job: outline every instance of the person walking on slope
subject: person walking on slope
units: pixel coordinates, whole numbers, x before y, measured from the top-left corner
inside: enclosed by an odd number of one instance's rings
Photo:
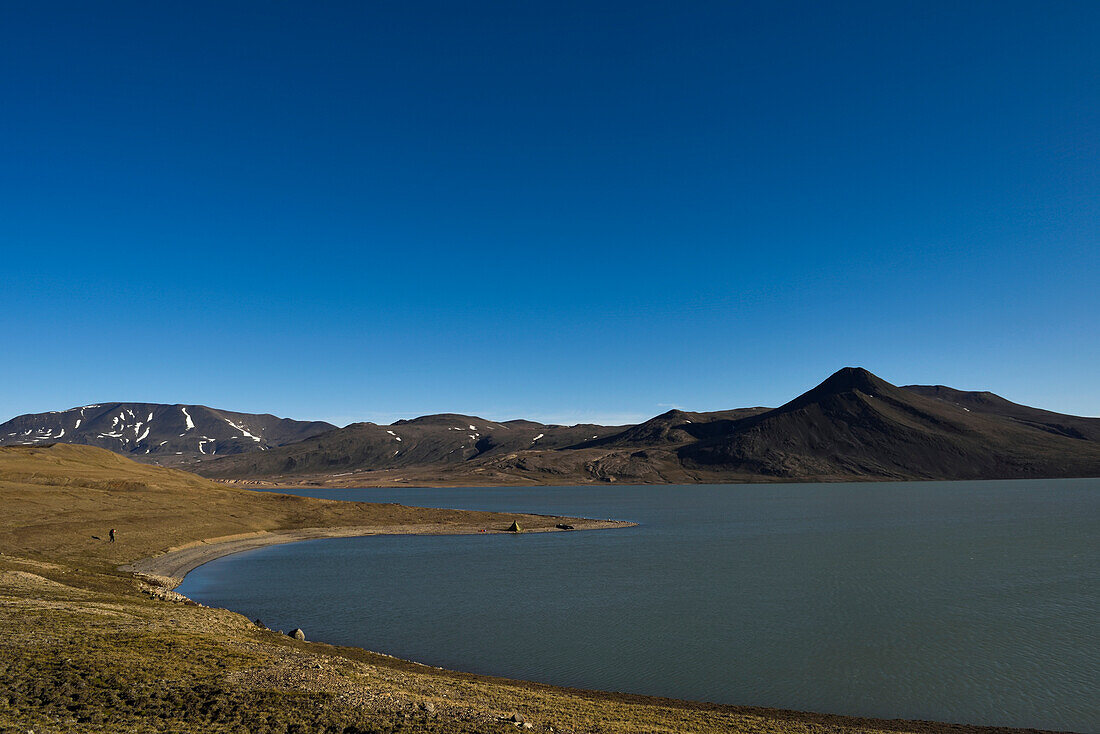
[[[109,529],[109,542],[113,543],[115,540],[116,536],[116,532],[114,528]]]

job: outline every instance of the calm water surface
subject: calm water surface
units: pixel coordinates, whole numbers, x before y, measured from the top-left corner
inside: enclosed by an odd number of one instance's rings
[[[1100,732],[1100,480],[613,487],[316,490],[310,496],[472,509],[505,510],[633,520],[642,524],[634,529],[526,535],[398,536],[318,540],[265,548],[219,559],[191,572],[179,590],[196,600],[242,612],[275,628],[303,627],[311,639],[364,647],[448,668],[568,685],[720,702],[875,716]]]

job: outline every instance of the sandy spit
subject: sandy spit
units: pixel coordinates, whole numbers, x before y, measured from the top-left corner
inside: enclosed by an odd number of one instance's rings
[[[169,589],[178,586],[188,572],[208,562],[224,556],[266,546],[314,539],[382,535],[451,535],[484,533],[511,534],[504,530],[486,529],[482,526],[424,524],[416,525],[324,527],[279,531],[262,531],[200,540],[170,549],[163,554],[118,567],[122,571],[160,577]],[[569,519],[576,531],[632,527],[637,523],[607,520]],[[525,529],[523,533],[542,532],[570,532],[551,527]]]

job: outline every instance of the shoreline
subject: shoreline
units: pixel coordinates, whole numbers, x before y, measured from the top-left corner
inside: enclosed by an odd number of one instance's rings
[[[276,531],[260,531],[198,540],[169,549],[163,553],[119,566],[118,571],[157,578],[166,589],[173,589],[180,585],[187,573],[211,561],[230,555],[268,546],[310,540],[333,538],[364,537],[379,535],[460,535],[483,534],[516,534],[510,530],[473,525],[441,527],[437,525],[423,524],[419,525],[402,525],[323,527]],[[519,533],[568,532],[636,527],[637,522],[568,518],[574,529],[570,531],[552,527],[537,527],[523,530]]]
[[[1079,481],[1100,479],[1100,475],[1031,477],[990,477],[950,479],[928,478],[891,478],[856,476],[781,477],[760,475],[698,479],[693,481],[649,481],[637,478],[614,482],[594,480],[580,481],[545,481],[540,478],[529,478],[503,482],[475,483],[459,478],[378,479],[372,482],[372,478],[361,475],[351,479],[316,476],[308,476],[295,479],[254,479],[206,477],[212,482],[226,486],[255,491],[371,490],[396,489],[554,488],[559,487],[610,488],[618,487],[741,486],[824,484],[919,484],[948,482],[957,483],[1054,481]]]
[[[199,604],[171,590],[190,570],[219,557],[264,546],[312,539],[374,535],[503,533],[515,521],[527,532],[548,531],[563,523],[580,529],[627,528],[635,523],[528,514],[417,508],[391,503],[346,502],[232,488],[182,472],[148,467],[95,447],[58,444],[48,447],[0,451],[0,495],[7,508],[0,530],[0,624],[4,624],[0,686],[8,694],[0,706],[0,729],[47,731],[147,731],[152,717],[168,730],[198,733],[230,725],[242,731],[431,731],[443,734],[497,731],[519,724],[543,732],[647,734],[652,731],[761,734],[989,734],[1025,733],[1026,729],[869,718],[700,702],[550,685],[436,668],[355,647],[298,640],[257,625],[240,613]],[[119,542],[106,542],[106,528],[119,528]]]
[[[307,640],[295,644],[321,647],[311,651],[317,657],[352,660],[380,658],[399,668],[409,668],[460,680],[474,679],[534,691],[554,691],[595,701],[650,707],[657,706],[683,711],[746,713],[775,721],[798,722],[837,731],[854,725],[864,731],[877,731],[898,734],[1080,734],[1075,731],[904,718],[880,718],[862,715],[778,708],[748,704],[735,704],[599,689],[588,689],[442,668],[357,646],[334,645],[318,640]],[[186,603],[205,609],[237,615],[241,613],[221,607],[208,607],[172,590],[181,584],[187,573],[210,561],[233,554],[267,546],[317,539],[363,537],[382,535],[432,535],[515,534],[508,530],[474,527],[441,527],[426,525],[413,525],[324,527],[277,531],[263,531],[198,540],[119,567],[118,571],[130,574],[137,580],[152,582],[161,589],[142,584],[155,598],[172,603]],[[638,522],[566,518],[573,524],[576,531],[636,527]],[[520,533],[571,532],[552,527],[526,529]],[[264,628],[265,632],[285,637],[284,633]],[[494,722],[513,723],[510,719],[497,717]]]

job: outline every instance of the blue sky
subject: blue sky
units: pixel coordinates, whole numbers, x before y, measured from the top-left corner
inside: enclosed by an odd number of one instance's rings
[[[862,365],[895,384],[932,383],[994,391],[1016,401],[1087,416],[1100,413],[1100,5],[1089,3],[598,3],[6,3],[0,10],[0,345],[0,417],[113,400],[180,402],[344,423],[450,411],[561,422],[638,421],[674,406],[703,411],[784,402],[845,365]]]

